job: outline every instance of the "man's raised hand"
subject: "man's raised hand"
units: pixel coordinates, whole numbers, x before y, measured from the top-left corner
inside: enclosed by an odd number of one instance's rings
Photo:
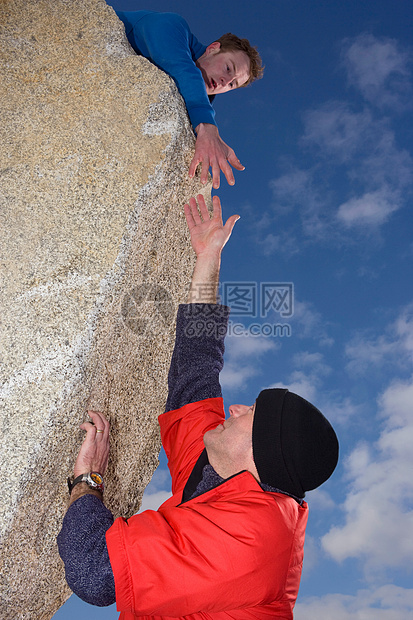
[[[193,178],[198,165],[201,164],[201,183],[206,184],[208,177],[208,171],[210,166],[211,168],[214,189],[218,189],[220,185],[220,171],[222,171],[226,178],[229,185],[234,185],[235,182],[231,166],[240,171],[244,170],[245,168],[238,159],[233,150],[219,136],[218,128],[215,125],[202,123],[196,127],[197,137],[194,156],[189,169],[189,176]]]
[[[192,246],[197,256],[197,257],[216,254],[220,255],[222,249],[228,240],[231,234],[236,221],[239,219],[240,215],[232,215],[223,226],[222,213],[220,200],[217,195],[213,197],[213,213],[211,218],[202,195],[198,195],[197,199],[191,198],[184,208],[186,219],[190,233]],[[199,213],[197,206],[198,199]]]

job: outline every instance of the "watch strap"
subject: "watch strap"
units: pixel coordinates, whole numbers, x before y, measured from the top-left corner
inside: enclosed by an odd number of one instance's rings
[[[79,475],[73,480],[69,477],[67,480],[69,491],[69,496],[74,488],[78,483],[84,482],[91,488],[99,491],[103,493],[104,489],[104,485],[103,478],[98,472],[91,472]]]

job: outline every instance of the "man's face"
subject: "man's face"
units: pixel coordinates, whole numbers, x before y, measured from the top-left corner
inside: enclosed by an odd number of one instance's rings
[[[255,405],[250,406],[244,405],[231,405],[229,408],[230,417],[222,424],[211,430],[206,432],[204,436],[204,443],[207,450],[208,456],[211,456],[225,468],[234,466],[237,471],[244,469],[251,469],[248,464],[251,460],[253,467],[252,446],[252,433]]]
[[[239,87],[248,81],[250,74],[250,61],[246,53],[241,51],[228,51],[220,52],[220,42],[213,42],[207,49],[204,54],[200,57],[196,63],[198,67],[201,71],[204,79],[208,96],[224,93]]]

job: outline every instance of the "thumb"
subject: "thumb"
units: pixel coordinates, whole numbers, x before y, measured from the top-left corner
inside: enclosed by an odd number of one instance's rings
[[[232,231],[236,222],[240,219],[240,216],[236,214],[229,217],[225,224],[224,229],[226,231],[228,238],[229,238],[232,233]]]
[[[188,173],[190,178],[193,178],[195,174],[196,170],[197,167],[201,160],[197,155],[196,151],[190,164],[189,173]]]

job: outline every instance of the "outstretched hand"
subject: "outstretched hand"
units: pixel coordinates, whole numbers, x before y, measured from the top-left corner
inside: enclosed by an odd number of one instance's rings
[[[234,215],[228,218],[227,222],[223,225],[221,204],[218,196],[213,196],[213,213],[211,218],[202,195],[198,195],[197,199],[191,198],[188,203],[184,205],[185,215],[191,237],[192,246],[197,256],[213,254],[220,254],[231,234],[236,221],[239,219],[240,215]],[[198,199],[199,213],[197,206]]]
[[[194,156],[190,165],[189,171],[189,175],[192,179],[198,165],[201,164],[201,183],[206,184],[208,177],[208,171],[211,166],[214,189],[218,189],[220,185],[220,171],[222,171],[226,178],[229,185],[234,185],[235,181],[231,166],[240,171],[244,170],[245,168],[238,159],[233,149],[228,146],[219,136],[218,128],[214,125],[210,124],[201,124],[196,127],[197,137]]]
[[[108,463],[109,453],[109,423],[101,412],[87,411],[92,422],[85,422],[79,427],[86,431],[86,436],[81,447],[75,463],[74,472],[75,477],[93,471],[97,472],[104,476]]]

